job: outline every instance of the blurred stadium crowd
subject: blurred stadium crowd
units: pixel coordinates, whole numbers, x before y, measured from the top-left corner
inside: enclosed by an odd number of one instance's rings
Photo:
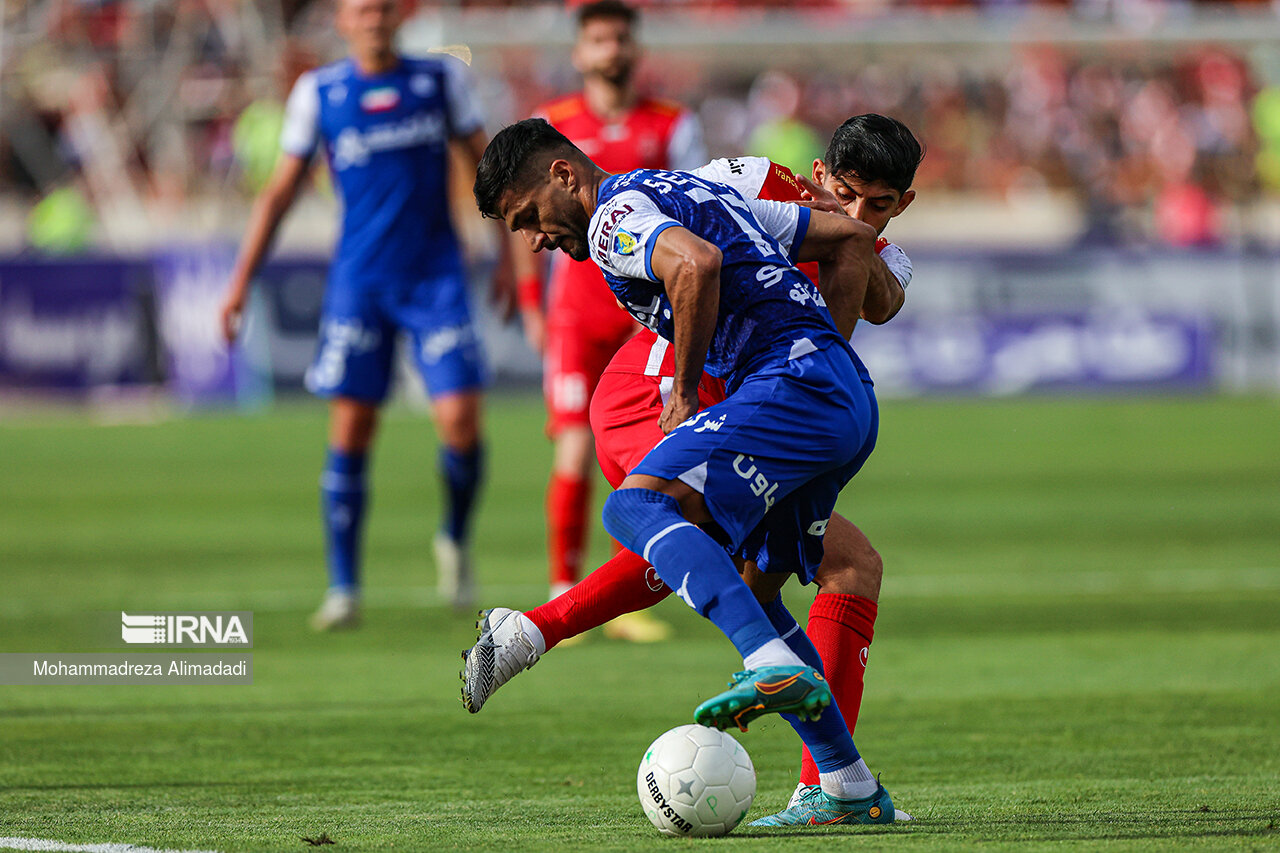
[[[1007,200],[1051,194],[1069,199],[1081,213],[1077,240],[1094,244],[1204,246],[1238,243],[1241,211],[1280,188],[1280,92],[1256,50],[1166,43],[1160,48],[1044,42],[971,57],[963,50],[917,51],[906,61],[850,50],[847,62],[816,67],[791,51],[767,57],[750,70],[697,63],[696,57],[647,64],[645,88],[695,106],[701,112],[712,154],[762,153],[801,169],[824,148],[826,131],[851,114],[873,111],[901,117],[928,146],[916,187],[926,192]],[[24,245],[58,253],[97,245],[132,249],[140,221],[160,234],[191,206],[211,209],[212,228],[229,227],[273,164],[284,96],[300,71],[333,57],[338,48],[324,0],[60,0],[8,0],[3,9],[2,93],[5,106],[0,132],[0,205],[23,220]],[[473,68],[491,104],[491,126],[522,117],[537,103],[576,85],[566,50],[525,48],[477,53]],[[811,22],[886,13],[889,2],[828,2],[802,5]],[[751,7],[796,7],[788,3],[726,2],[700,5],[702,14],[771,14]],[[1022,4],[926,2],[892,6],[981,6],[968,15],[1001,15]],[[1110,14],[1105,2],[1045,3],[1065,15]],[[445,5],[454,16],[494,14],[493,6],[531,5],[472,1]],[[688,9],[693,2],[642,3]]]

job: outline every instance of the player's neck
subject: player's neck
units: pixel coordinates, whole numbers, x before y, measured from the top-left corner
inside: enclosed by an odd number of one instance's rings
[[[355,63],[360,74],[367,77],[380,75],[388,72],[396,68],[400,60],[398,55],[393,49],[384,52],[380,51],[363,54],[352,54],[352,58]]]
[[[618,86],[598,77],[586,77],[584,81],[583,94],[588,107],[598,118],[607,121],[612,121],[622,118],[633,109],[639,98],[635,88],[629,85]]]
[[[593,169],[585,178],[582,183],[581,198],[588,220],[594,214],[601,184],[612,175],[592,163]]]

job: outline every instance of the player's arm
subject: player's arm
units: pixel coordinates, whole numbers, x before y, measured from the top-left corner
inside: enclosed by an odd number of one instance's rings
[[[233,269],[227,293],[220,310],[222,332],[228,342],[234,341],[238,334],[252,278],[267,252],[281,221],[294,202],[309,170],[309,158],[287,153],[282,153],[267,184],[255,200]]]
[[[905,300],[905,290],[901,282],[881,257],[874,241],[869,248],[868,269],[868,280],[863,303],[860,310],[860,317],[874,324],[882,324],[891,319],[901,308]],[[848,215],[836,196],[822,186],[801,175],[796,176],[802,190],[802,204],[813,209],[840,215]]]
[[[819,288],[840,335],[850,337],[862,311],[869,284],[872,261],[875,257],[876,230],[871,226],[844,214],[835,214],[815,209],[811,211],[807,229],[796,253],[798,262],[819,261]]]
[[[520,260],[524,255],[528,262],[527,266],[530,271],[536,269],[532,257],[527,250],[519,251],[520,247],[513,244],[520,239],[519,235],[509,233],[499,220],[495,224],[499,255],[498,264],[493,276],[491,297],[503,317],[508,318],[513,314],[516,306],[516,276],[522,274],[519,268]],[[462,177],[467,187],[474,183],[476,168],[488,143],[488,137],[482,128],[455,138],[450,143],[456,154],[455,161],[465,165],[465,171]]]
[[[682,227],[674,226],[663,229],[655,240],[650,261],[653,276],[663,284],[671,306],[674,329],[673,339],[675,371],[671,395],[658,423],[665,434],[698,412],[699,406],[697,388],[702,375],[707,352],[713,337],[719,309],[720,279],[722,256],[720,249]]]

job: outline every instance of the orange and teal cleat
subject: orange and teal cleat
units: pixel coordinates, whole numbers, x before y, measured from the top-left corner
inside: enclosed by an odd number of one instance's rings
[[[733,726],[745,732],[749,722],[766,713],[790,713],[808,719],[817,719],[832,700],[832,694],[823,676],[814,669],[806,666],[772,666],[736,673],[729,690],[702,703],[694,712],[695,723],[723,730]]]

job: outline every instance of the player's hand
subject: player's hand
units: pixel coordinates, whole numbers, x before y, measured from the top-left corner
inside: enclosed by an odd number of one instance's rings
[[[504,322],[509,320],[515,315],[517,308],[517,291],[514,272],[509,257],[503,257],[496,267],[491,281],[490,301],[495,307],[500,317]]]
[[[246,299],[246,294],[238,289],[233,288],[224,301],[219,310],[220,327],[225,341],[229,344],[234,343],[241,329]]]
[[[544,312],[539,308],[523,308],[520,313],[525,337],[528,344],[536,353],[541,354],[545,353],[546,337],[546,321]]]
[[[668,434],[686,420],[696,415],[699,409],[699,402],[696,388],[690,393],[682,394],[672,393],[665,406],[659,422],[659,426],[664,434]]]
[[[801,200],[795,203],[817,210],[848,215],[836,196],[824,187],[801,175],[795,176],[801,187]]]

